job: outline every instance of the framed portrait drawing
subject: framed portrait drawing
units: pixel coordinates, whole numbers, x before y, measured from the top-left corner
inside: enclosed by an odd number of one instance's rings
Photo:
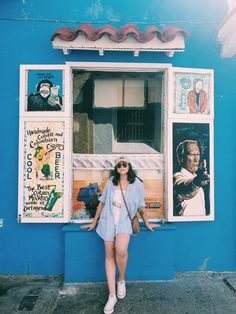
[[[169,166],[168,171],[168,221],[191,221],[214,220],[214,190],[213,142],[213,125],[212,121],[197,122],[181,121],[169,121],[169,153],[168,162]]]
[[[20,72],[20,116],[65,116],[67,111],[65,97],[65,65],[21,65]]]
[[[213,119],[213,106],[214,98],[213,83],[213,70],[207,69],[195,69],[177,68],[173,67],[172,70],[173,85],[172,100],[172,106],[170,114],[173,118],[183,118],[185,117],[203,119]]]

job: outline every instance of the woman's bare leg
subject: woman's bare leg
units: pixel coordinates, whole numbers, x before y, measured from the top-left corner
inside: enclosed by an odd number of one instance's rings
[[[116,264],[115,263],[115,246],[114,241],[104,241],[105,247],[105,266],[107,281],[108,286],[109,294],[116,294],[115,281]]]
[[[130,234],[124,234],[120,233],[122,234],[117,234],[115,241],[116,260],[118,268],[119,273],[118,274],[118,282],[122,280],[124,280],[128,256],[128,247],[130,238]]]

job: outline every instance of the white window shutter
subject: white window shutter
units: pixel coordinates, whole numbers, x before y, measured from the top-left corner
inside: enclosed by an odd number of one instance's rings
[[[169,71],[168,107],[166,123],[167,135],[165,139],[166,149],[165,155],[167,168],[166,171],[166,185],[167,217],[169,221],[205,221],[214,219],[214,176],[213,137],[214,101],[214,93],[213,70],[208,69],[178,68],[172,67]],[[187,196],[183,190],[177,188],[176,177],[184,179],[186,175],[191,179],[205,169],[211,180],[206,186],[199,188],[199,192],[194,197],[194,193]],[[200,158],[199,162],[195,161],[197,165],[194,174],[190,174],[190,167],[185,160],[187,159],[187,151],[183,143],[188,140],[196,141],[200,152]],[[180,207],[184,211],[177,211]],[[180,160],[180,153],[183,158]]]
[[[71,164],[70,125],[70,114],[71,110],[68,101],[68,97],[65,86],[66,78],[65,65],[22,65],[20,69],[20,112],[19,145],[19,164],[18,185],[19,189],[18,200],[18,222],[35,223],[51,223],[68,222],[70,215]],[[43,88],[47,96],[43,97]]]

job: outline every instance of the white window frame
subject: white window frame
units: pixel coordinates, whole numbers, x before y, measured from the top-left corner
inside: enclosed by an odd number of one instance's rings
[[[72,78],[72,71],[75,69],[86,71],[114,72],[138,72],[142,73],[149,72],[163,72],[163,92],[165,99],[163,114],[164,118],[162,122],[162,129],[163,131],[162,138],[166,138],[165,131],[167,128],[167,113],[169,105],[170,85],[168,77],[172,64],[144,63],[125,63],[103,62],[66,62],[66,71]],[[72,108],[73,100],[73,85],[71,85],[69,93],[71,98],[70,103]],[[156,154],[163,155],[164,160],[166,155],[165,151],[166,149],[164,141],[162,144],[163,151],[162,154],[158,153]],[[80,219],[72,221],[79,223],[91,221],[92,220],[78,220]],[[166,209],[167,205],[166,202],[166,198],[164,195],[164,208]],[[158,219],[150,219],[150,221],[160,221],[159,217]],[[166,179],[165,172],[164,174],[164,182]],[[72,161],[73,159],[73,151],[72,153]],[[164,211],[164,217],[166,214]],[[118,152],[113,151],[117,154]],[[111,144],[114,145],[114,142]],[[114,140],[114,133],[113,138]]]
[[[21,213],[21,207],[22,201],[21,197],[23,190],[22,180],[24,175],[23,162],[23,156],[24,150],[21,146],[22,140],[22,124],[24,120],[45,121],[64,121],[66,126],[65,134],[65,175],[67,188],[65,188],[66,191],[64,213],[63,219],[43,219],[42,221],[31,219],[21,222],[67,222],[71,221],[72,206],[73,162],[74,155],[73,152],[73,94],[73,70],[76,69],[87,71],[114,72],[137,72],[141,73],[150,72],[163,72],[163,89],[162,144],[162,154],[156,155],[163,155],[164,163],[164,202],[165,216],[170,221],[189,221],[214,220],[214,193],[213,138],[213,120],[214,116],[213,105],[214,101],[213,96],[214,91],[213,86],[213,71],[208,69],[193,69],[175,68],[170,64],[146,63],[124,63],[102,62],[68,62],[63,65],[21,65],[20,95],[20,121],[19,151],[20,155],[19,162],[19,213]],[[209,124],[210,134],[210,145],[209,149],[210,159],[210,173],[211,177],[210,194],[210,204],[211,206],[210,215],[202,217],[174,217],[173,214],[173,200],[171,199],[173,192],[173,163],[172,156],[173,152],[172,141],[172,127],[175,122],[185,122],[190,123],[204,123]],[[50,70],[59,69],[63,71],[64,81],[63,87],[64,89],[64,112],[27,112],[25,109],[25,103],[26,79],[25,75],[26,71],[31,69],[35,69]],[[176,72],[185,73],[206,74],[210,76],[209,81],[211,85],[210,96],[210,110],[209,114],[179,114],[174,112],[174,97],[175,87],[173,78]],[[78,223],[85,222],[87,220],[73,220]],[[151,221],[158,221],[161,219],[151,219]],[[116,156],[113,153],[112,157]]]

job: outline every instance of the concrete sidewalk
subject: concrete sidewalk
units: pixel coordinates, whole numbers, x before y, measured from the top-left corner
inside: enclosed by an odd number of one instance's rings
[[[126,314],[130,313],[135,314],[216,314],[231,314],[236,313],[236,273],[207,273],[181,273],[176,274],[175,279],[170,281],[140,282],[127,282],[127,295],[125,299],[118,301],[114,313]],[[107,288],[105,283],[67,284],[63,285],[63,277],[21,276],[6,276],[4,275],[0,277],[0,314],[28,313],[41,314],[71,314],[75,313],[80,314],[102,314],[104,305],[107,299]]]

